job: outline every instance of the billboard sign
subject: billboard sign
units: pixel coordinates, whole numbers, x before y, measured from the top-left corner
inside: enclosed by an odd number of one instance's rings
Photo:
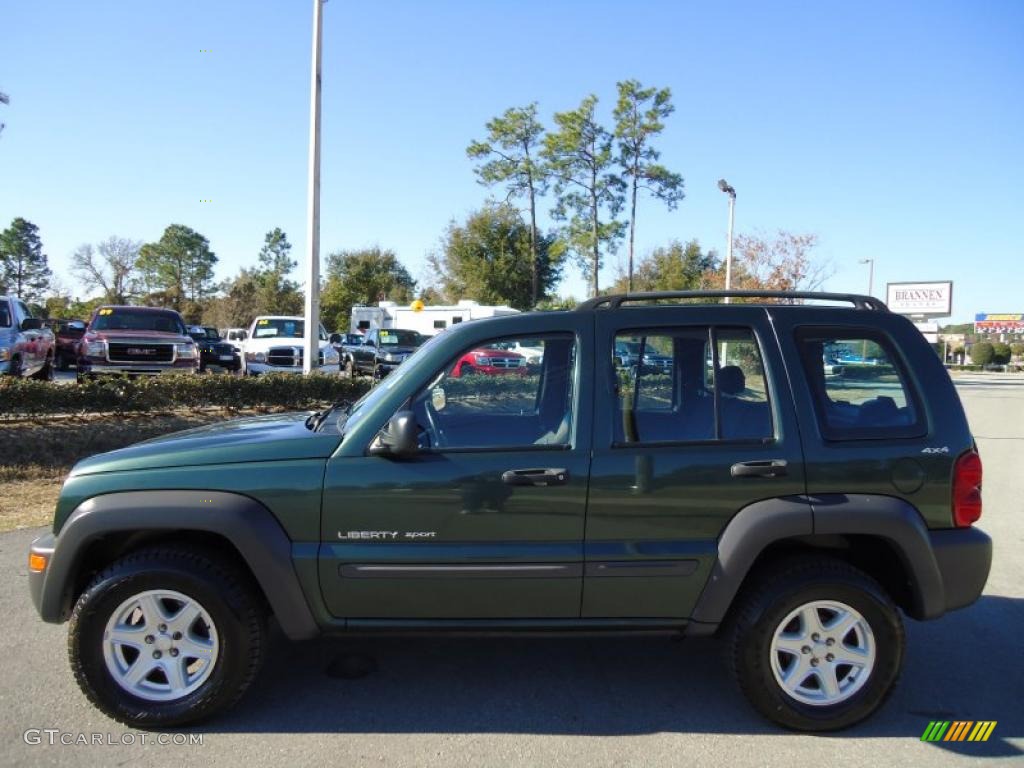
[[[887,284],[887,305],[891,311],[898,314],[928,317],[946,317],[951,314],[952,302],[952,281],[938,281],[936,282],[891,283]]]
[[[975,315],[974,327],[977,334],[993,333],[1002,334],[1024,334],[1024,313],[1005,313],[999,314],[979,313]]]

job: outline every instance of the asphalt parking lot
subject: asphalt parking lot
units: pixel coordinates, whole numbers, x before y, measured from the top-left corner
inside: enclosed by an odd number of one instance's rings
[[[230,714],[191,732],[203,735],[202,746],[142,745],[139,735],[97,713],[75,687],[66,659],[65,628],[41,623],[27,596],[25,552],[38,529],[0,535],[0,710],[3,714],[0,759],[2,765],[161,765],[195,759],[209,764],[304,765],[326,762],[349,765],[560,765],[615,766],[690,765],[958,765],[984,758],[990,763],[1024,764],[1024,490],[1020,470],[1024,443],[1024,376],[974,375],[957,379],[985,463],[985,512],[980,526],[995,537],[995,561],[985,595],[975,606],[929,623],[909,622],[907,661],[901,683],[888,704],[867,723],[837,735],[809,736],[784,733],[756,717],[729,682],[714,642],[647,638],[388,639],[338,641],[291,645],[279,639],[259,680],[245,701]],[[988,743],[922,743],[919,738],[931,719],[999,721]],[[69,734],[98,733],[116,741],[134,738],[135,744],[69,746],[26,743],[26,729],[56,729]],[[351,652],[372,659],[370,672],[362,677],[330,675],[333,659]]]

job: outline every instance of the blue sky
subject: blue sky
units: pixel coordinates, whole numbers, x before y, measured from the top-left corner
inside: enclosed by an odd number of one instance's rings
[[[601,0],[377,2],[329,1],[324,9],[322,252],[374,244],[394,249],[416,278],[426,278],[425,254],[436,247],[447,222],[481,205],[488,193],[476,183],[464,151],[489,118],[510,106],[537,100],[545,120],[594,91],[609,116],[618,79],[671,87],[677,108],[661,141],[664,162],[686,178],[687,197],[674,213],[643,202],[636,243],[641,254],[671,238],[692,239],[724,251],[727,201],[715,184],[723,175],[738,189],[737,232],[813,231],[836,270],[827,288],[864,291],[868,284],[864,257],[876,258],[875,291],[882,296],[886,281],[953,279],[955,320],[970,320],[975,312],[1024,312],[1024,256],[1020,231],[1024,155],[1024,5],[1014,0],[971,2],[762,3],[608,2]],[[66,266],[75,246],[114,235],[152,241],[173,221],[206,234],[219,258],[219,279],[253,263],[267,229],[282,226],[301,257],[304,248],[311,3],[300,0],[178,0],[174,2],[5,2],[0,13],[0,87],[12,100],[0,109],[0,224],[21,215],[38,224],[53,267],[66,288],[80,294]],[[582,297],[585,283],[572,268],[560,291]],[[612,258],[602,278],[605,283],[615,274]]]

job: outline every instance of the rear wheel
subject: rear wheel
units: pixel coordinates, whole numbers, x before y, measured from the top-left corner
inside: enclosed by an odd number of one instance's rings
[[[227,709],[243,695],[255,676],[263,659],[266,633],[263,607],[249,576],[211,552],[168,546],[143,550],[120,559],[97,576],[78,599],[70,620],[68,642],[70,662],[80,687],[93,704],[116,720],[138,727],[167,727],[196,721]]]
[[[741,691],[762,715],[786,727],[806,731],[836,730],[850,726],[874,713],[892,691],[901,669],[905,638],[900,612],[877,582],[863,572],[842,561],[829,558],[790,559],[759,574],[751,586],[740,595],[729,629],[728,658]]]
[[[16,378],[21,376],[21,361],[19,357],[12,357],[10,361],[7,373],[11,376]]]
[[[353,360],[350,358],[345,361],[343,369],[344,375],[347,378],[351,379],[355,378],[356,373]]]

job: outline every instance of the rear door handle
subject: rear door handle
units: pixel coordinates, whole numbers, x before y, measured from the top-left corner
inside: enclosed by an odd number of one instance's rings
[[[518,469],[505,471],[502,475],[502,481],[506,484],[516,486],[529,486],[542,487],[568,484],[569,472],[564,468],[531,468],[529,469]]]
[[[773,478],[787,475],[787,461],[783,459],[766,460],[741,462],[732,465],[730,472],[732,477],[754,477]]]

